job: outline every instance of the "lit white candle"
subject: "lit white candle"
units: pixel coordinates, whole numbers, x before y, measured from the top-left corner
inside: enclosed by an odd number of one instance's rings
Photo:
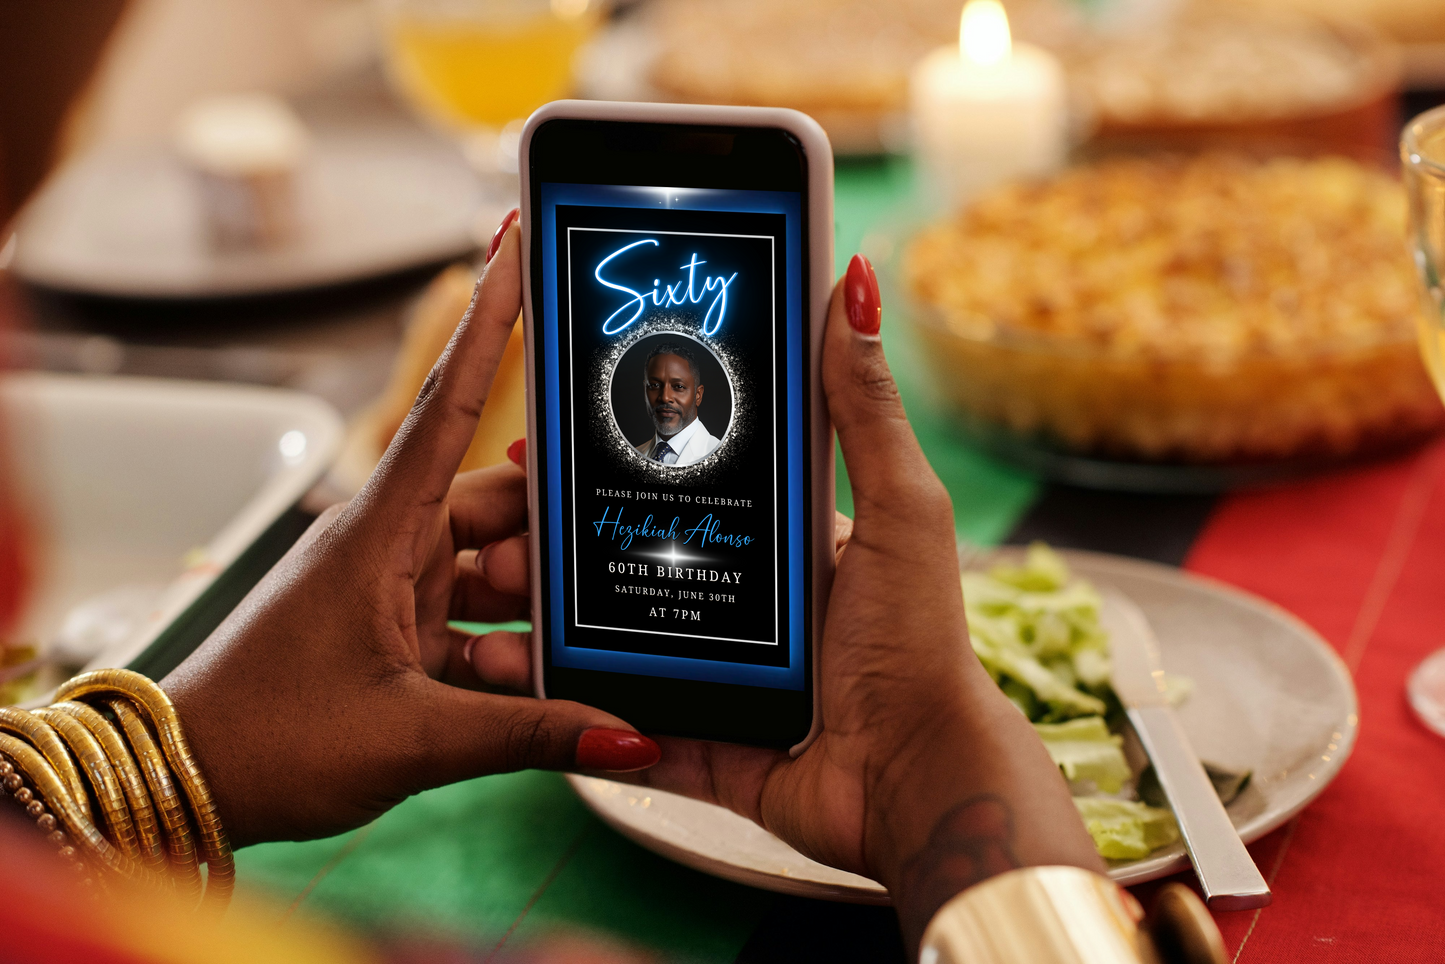
[[[998,0],[968,0],[962,12],[959,46],[936,49],[919,64],[911,77],[910,96],[915,154],[925,181],[937,201],[949,206],[965,202],[987,188],[1013,177],[1046,173],[1062,164],[1067,150],[1067,109],[1064,74],[1055,56],[1030,44],[1012,44],[1006,13]]]

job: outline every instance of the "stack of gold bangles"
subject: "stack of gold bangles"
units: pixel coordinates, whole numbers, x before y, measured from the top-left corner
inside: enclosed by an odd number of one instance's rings
[[[138,673],[117,668],[84,673],[59,688],[56,704],[32,711],[0,707],[0,784],[76,866],[81,879],[103,889],[113,877],[165,882],[180,894],[200,901],[203,887],[200,864],[206,864],[204,898],[223,907],[233,890],[235,864],[208,788],[190,752],[171,701],[157,685]]]

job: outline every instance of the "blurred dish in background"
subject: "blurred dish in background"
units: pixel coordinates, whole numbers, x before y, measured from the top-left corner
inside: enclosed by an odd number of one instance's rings
[[[1306,140],[1334,150],[1387,149],[1394,143],[1398,123],[1396,97],[1402,80],[1398,48],[1367,26],[1353,21],[1329,22],[1299,13],[1248,9],[1231,3],[1196,2],[1185,4],[1164,17],[1114,23],[1078,34],[1062,53],[1075,91],[1091,105],[1101,138],[1146,136],[1186,145],[1253,138]]]
[[[1385,173],[1347,159],[1206,153],[1115,158],[1064,172],[1054,179],[1007,186],[981,198],[963,214],[923,231],[908,249],[905,270],[917,331],[936,367],[940,392],[974,432],[1030,443],[1051,452],[1144,465],[1255,466],[1286,460],[1337,460],[1401,445],[1441,428],[1445,417],[1415,349],[1415,327],[1419,309],[1410,262],[1400,249],[1406,214],[1402,187]]]
[[[416,302],[384,393],[352,419],[342,451],[327,479],[326,498],[333,501],[351,497],[364,485],[413,405],[425,379],[437,361],[470,304],[478,273],[464,265],[454,265],[437,276]],[[522,327],[519,321],[514,328],[482,412],[474,437],[458,471],[467,471],[507,461],[507,446],[526,435],[525,381]]]
[[[31,526],[31,593],[19,622],[0,629],[0,704],[37,697],[81,666],[123,666],[138,658],[182,613],[205,620],[204,607],[193,608],[213,587],[232,578],[247,552],[322,476],[341,444],[342,424],[335,410],[321,400],[294,391],[164,380],[15,373],[0,378],[0,407],[7,428],[5,459],[23,519]]]
[[[572,93],[575,56],[600,23],[603,0],[377,0],[388,76],[402,97],[425,118],[463,138],[469,158],[480,172],[516,172],[517,136],[523,121],[541,105]]]
[[[492,194],[481,184],[454,147],[400,122],[312,127],[309,150],[294,173],[295,234],[267,246],[215,246],[208,211],[212,202],[195,178],[194,168],[163,144],[101,148],[63,168],[21,213],[13,269],[24,280],[63,291],[119,297],[158,298],[202,298],[271,293],[349,282],[453,258],[477,247],[472,230],[479,215],[490,225],[516,201]]]
[[[1085,132],[1096,122],[1103,135],[1245,136],[1267,131],[1270,136],[1313,140],[1336,149],[1353,139],[1384,150],[1393,140],[1400,67],[1398,48],[1365,23],[1215,2],[1153,3],[1128,0],[1006,0],[1013,38],[1052,51],[1064,61],[1073,97],[1073,127]],[[909,74],[931,50],[957,42],[962,0],[896,0],[885,5],[863,0],[659,0],[609,30],[581,59],[582,88],[589,96],[793,107],[819,119],[840,155],[904,151],[909,143],[906,109]]]
[[[1445,5],[1436,0],[1235,0],[1240,3],[1262,9],[1286,9],[1339,19],[1353,19],[1370,23],[1403,46],[1407,84],[1421,89],[1445,87]]]
[[[114,651],[143,630],[151,615],[162,601],[166,588],[164,582],[123,584],[99,593],[75,605],[68,613],[45,647],[47,659],[59,666],[74,669],[84,666],[103,652]]]
[[[843,154],[901,150],[905,144],[908,77],[915,64],[936,47],[957,43],[962,0],[899,0],[886,4],[857,0],[661,0],[638,16],[655,39],[653,58],[639,67],[656,99],[700,103],[726,103],[790,107],[809,113],[826,129],[835,151]],[[587,62],[604,68],[603,58],[589,57]]]
[[[296,207],[296,177],[309,149],[310,135],[300,119],[284,100],[270,95],[254,94],[209,98],[194,104],[183,113],[177,125],[175,145],[178,156],[195,174],[204,218],[212,244],[216,249],[278,247],[296,240],[300,227]]]

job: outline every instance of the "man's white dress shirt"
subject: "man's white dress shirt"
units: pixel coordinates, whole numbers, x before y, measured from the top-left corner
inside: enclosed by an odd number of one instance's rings
[[[656,435],[634,448],[645,458],[653,458],[658,445],[665,442],[668,446],[659,459],[666,465],[686,466],[697,462],[713,452],[721,441],[709,433],[699,417],[669,439],[662,439]]]

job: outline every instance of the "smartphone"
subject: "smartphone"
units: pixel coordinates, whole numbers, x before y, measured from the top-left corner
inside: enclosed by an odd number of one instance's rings
[[[574,700],[610,711],[645,732],[801,751],[819,730],[815,653],[833,570],[834,465],[832,432],[822,396],[819,361],[833,274],[832,154],[822,129],[803,113],[781,109],[564,101],[542,107],[526,124],[520,142],[534,674],[538,696]]]

